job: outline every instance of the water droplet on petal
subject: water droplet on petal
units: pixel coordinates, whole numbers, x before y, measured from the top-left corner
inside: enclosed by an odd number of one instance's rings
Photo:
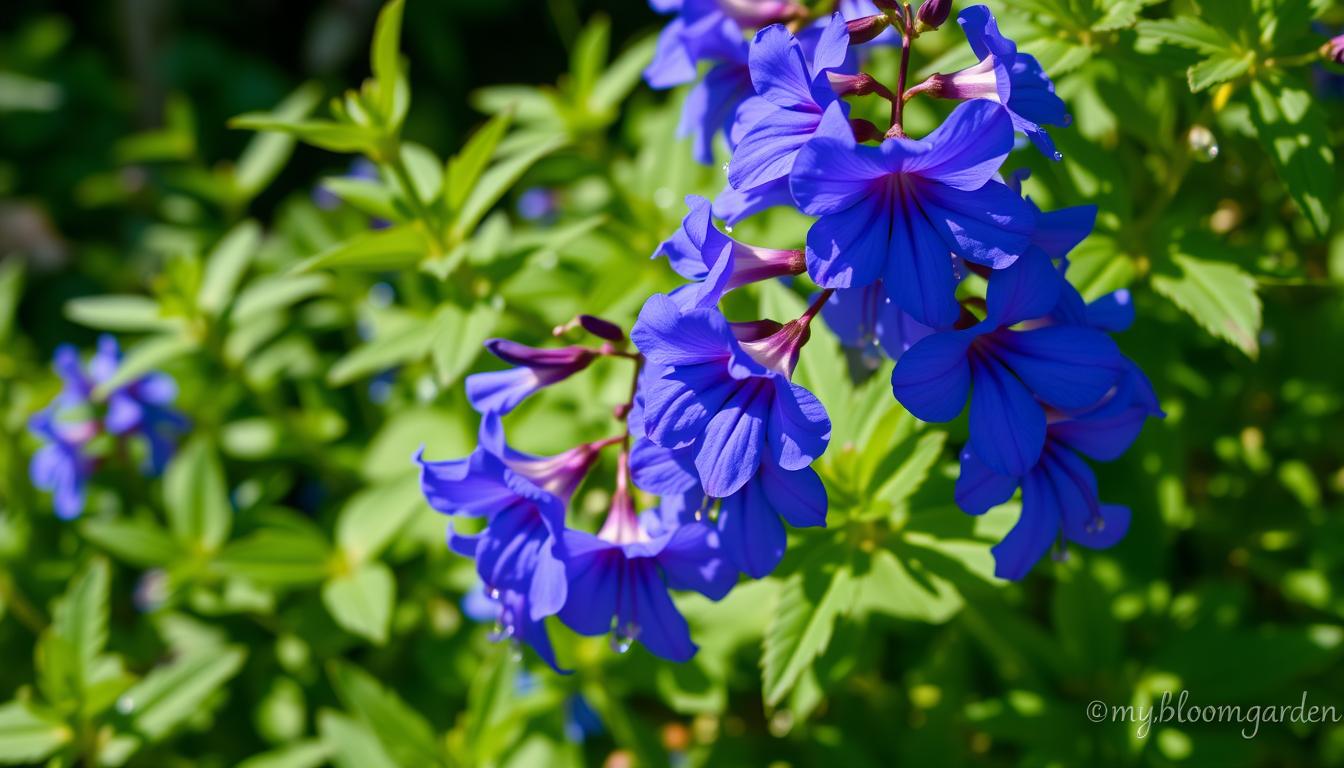
[[[734,229],[732,225],[726,225],[725,228],[725,232],[729,234],[732,234]]]
[[[610,639],[610,643],[612,650],[619,654],[623,654],[629,651],[638,633],[638,627],[632,623],[628,623],[622,627],[618,627],[612,634]]]
[[[730,165],[729,161],[725,161],[721,167],[723,173],[727,174],[729,171]]]
[[[499,600],[501,595],[499,588],[492,588],[488,591],[488,595],[491,600]]]
[[[1062,161],[1063,157],[1062,153],[1056,150],[1052,156],[1053,161]]]
[[[1196,124],[1190,130],[1186,139],[1195,159],[1201,162],[1211,162],[1219,156],[1220,150],[1216,137],[1210,129],[1204,125]]]

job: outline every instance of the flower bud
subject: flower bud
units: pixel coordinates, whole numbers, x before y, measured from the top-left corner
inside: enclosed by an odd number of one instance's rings
[[[594,316],[584,314],[577,316],[578,324],[588,333],[604,340],[619,344],[625,342],[625,335],[622,329],[615,324]]]
[[[723,12],[739,24],[750,27],[758,27],[789,19],[804,11],[799,5],[789,0],[718,0],[718,5]]]
[[[887,29],[890,25],[890,18],[884,14],[876,14],[847,22],[846,26],[851,44],[857,45],[871,41]]]
[[[1320,50],[1324,58],[1337,64],[1344,65],[1344,34],[1333,38],[1326,42]]]
[[[952,0],[924,0],[917,12],[916,16],[917,20],[922,26],[933,29],[937,29],[949,18],[952,7]]]

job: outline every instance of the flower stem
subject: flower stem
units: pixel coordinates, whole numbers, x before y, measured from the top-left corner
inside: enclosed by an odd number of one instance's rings
[[[896,94],[904,95],[906,88],[910,59],[912,36],[914,26],[911,22],[914,16],[910,5],[907,1],[904,5],[901,28],[901,60],[896,91]],[[905,98],[892,98],[892,124],[886,135],[889,138],[906,138],[903,126],[903,113]]]

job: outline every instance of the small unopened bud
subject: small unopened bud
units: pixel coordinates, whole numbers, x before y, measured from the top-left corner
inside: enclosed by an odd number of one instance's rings
[[[859,118],[851,118],[850,123],[856,142],[862,143],[882,139],[883,133],[873,122]]]
[[[1344,65],[1344,34],[1333,38],[1326,42],[1320,50],[1324,58],[1337,64]]]
[[[580,326],[591,335],[619,344],[625,342],[625,336],[623,330],[615,324],[597,317],[584,314],[576,318]]]
[[[874,6],[881,10],[899,11],[902,10],[901,3],[897,0],[873,0]]]
[[[857,45],[871,41],[887,29],[890,25],[890,18],[883,13],[848,21],[846,24],[851,44]]]
[[[933,29],[937,29],[949,18],[952,7],[952,0],[924,0],[917,12],[916,16],[917,20],[922,26]]]

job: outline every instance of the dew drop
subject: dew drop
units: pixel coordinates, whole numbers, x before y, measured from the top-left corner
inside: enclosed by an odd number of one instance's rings
[[[613,631],[610,639],[610,643],[612,650],[619,654],[623,654],[629,651],[638,633],[638,627],[631,622],[623,627],[619,627]]]
[[[491,588],[488,593],[489,599],[499,601],[501,594],[499,588]]]
[[[725,232],[729,234],[732,234],[735,228],[731,225],[726,225],[725,228]]]
[[[513,626],[497,620],[494,624],[488,637],[491,642],[498,642],[512,638],[514,631]]]
[[[721,170],[726,174],[729,172],[730,166],[729,161],[725,161],[721,166]]]
[[[130,715],[135,709],[135,700],[129,696],[121,696],[116,703],[116,708],[117,712],[123,715]]]
[[[1201,162],[1211,162],[1219,156],[1220,150],[1216,137],[1208,127],[1200,124],[1192,126],[1187,136],[1187,141],[1195,159]]]

